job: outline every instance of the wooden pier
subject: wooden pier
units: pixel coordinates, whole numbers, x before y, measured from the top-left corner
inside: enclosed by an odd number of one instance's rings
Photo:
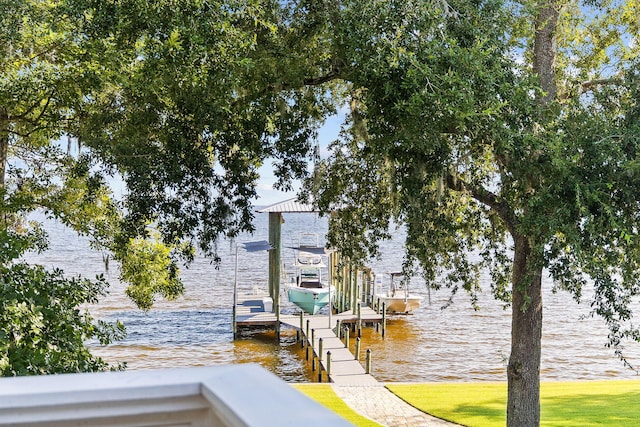
[[[354,326],[357,331],[362,325],[379,323],[383,322],[383,316],[368,307],[358,307],[355,314],[351,310],[338,314],[333,314],[330,320],[328,315],[306,315],[300,314],[294,315],[280,314],[279,323],[297,329],[306,349],[307,359],[312,358],[312,362],[319,379],[326,378],[331,382],[341,385],[374,385],[378,383],[371,374],[367,373],[360,360],[365,360],[366,351],[362,351],[358,361],[336,333],[338,324]],[[236,322],[239,327],[251,327],[272,326],[278,324],[276,314],[264,310],[265,303],[269,306],[268,296],[247,296],[238,298],[238,304],[236,308],[237,317]]]
[[[237,297],[237,304],[235,308],[235,322],[237,326],[243,326],[247,327],[258,326],[274,326],[277,322],[277,316],[269,306],[273,307],[273,302],[269,295],[245,295]]]

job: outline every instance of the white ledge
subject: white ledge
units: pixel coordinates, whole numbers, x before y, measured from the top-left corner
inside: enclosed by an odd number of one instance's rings
[[[5,378],[0,378],[0,426],[184,426],[239,426],[272,427],[303,425],[307,427],[333,426],[338,427],[352,425],[337,415],[303,395],[274,375],[256,365],[232,365],[213,367],[77,374]]]

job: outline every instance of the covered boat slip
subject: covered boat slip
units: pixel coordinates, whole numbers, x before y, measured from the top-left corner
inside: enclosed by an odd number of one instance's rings
[[[350,309],[355,313],[355,309],[358,299],[366,305],[371,305],[373,297],[372,291],[372,281],[370,271],[366,269],[360,269],[354,266],[349,267],[340,261],[340,254],[318,246],[317,240],[303,242],[293,249],[297,251],[299,255],[303,253],[319,256],[323,255],[329,258],[327,284],[331,284],[334,288],[326,286],[327,294],[331,289],[331,294],[327,298],[332,301],[336,307],[338,312],[344,312]],[[267,213],[269,217],[268,243],[270,247],[268,251],[269,262],[268,281],[268,293],[273,302],[273,309],[276,319],[274,323],[276,328],[276,333],[279,334],[280,318],[282,306],[280,298],[283,273],[282,254],[282,225],[284,221],[283,213],[315,213],[319,212],[309,203],[303,203],[294,198],[264,208],[257,211],[259,213]],[[362,286],[357,285],[359,274]],[[297,267],[301,267],[299,258],[296,262]],[[311,235],[318,235],[315,233],[307,233]],[[239,305],[234,304],[234,309]],[[365,274],[368,278],[365,281]],[[309,290],[315,288],[305,288]]]
[[[234,289],[233,324],[234,337],[238,336],[238,330],[262,327],[274,327],[279,340],[281,325],[298,329],[302,345],[307,347],[307,358],[312,357],[312,366],[318,365],[319,380],[323,374],[332,382],[347,385],[373,385],[378,383],[366,370],[339,337],[341,330],[337,325],[354,324],[358,330],[364,325],[381,324],[384,337],[385,313],[378,313],[371,308],[374,291],[372,270],[341,261],[340,254],[318,246],[317,239],[309,243],[299,241],[297,246],[288,248],[296,252],[295,265],[298,278],[288,285],[289,290],[303,291],[326,290],[328,302],[338,311],[337,315],[330,309],[328,315],[308,315],[303,312],[295,314],[282,314],[281,295],[282,262],[281,225],[283,221],[282,212],[315,212],[312,206],[292,199],[257,211],[269,214],[269,241],[244,244],[245,251],[267,250],[269,258],[269,288],[263,295],[238,295]],[[318,270],[329,267],[326,282]],[[325,266],[323,257],[327,258],[329,264]],[[314,313],[318,310],[306,310]],[[330,355],[331,363],[327,360]]]

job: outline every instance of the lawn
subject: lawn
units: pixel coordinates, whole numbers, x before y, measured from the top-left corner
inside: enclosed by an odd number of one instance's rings
[[[578,426],[582,427],[603,426],[637,426],[640,422],[640,380],[623,380],[617,381],[565,382],[547,382],[541,384],[541,427],[555,427]],[[387,384],[388,389],[417,408],[438,417],[471,427],[484,427],[505,425],[506,383],[430,383],[428,384]]]

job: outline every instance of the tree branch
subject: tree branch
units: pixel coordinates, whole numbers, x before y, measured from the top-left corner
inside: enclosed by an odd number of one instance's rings
[[[470,185],[459,177],[449,172],[446,176],[446,184],[449,189],[456,191],[469,194],[475,199],[481,203],[486,205],[498,215],[504,222],[512,236],[516,236],[516,218],[514,213],[508,205],[499,201],[497,195],[479,186]]]
[[[46,102],[41,111],[35,119],[30,119],[26,118],[39,106],[41,99],[35,102],[23,113],[16,116],[10,117],[14,120],[24,120],[34,125],[42,118],[48,107],[51,102],[52,97],[54,92],[52,91],[47,97]]]
[[[579,86],[578,90],[570,92],[563,94],[558,98],[561,100],[568,100],[581,95],[589,91],[601,86],[610,85],[619,85],[623,83],[623,79],[619,78],[608,78],[604,79],[598,79],[581,83]]]
[[[337,79],[342,78],[341,67],[338,65],[334,65],[330,71],[326,74],[321,76],[305,78],[301,83],[296,84],[288,82],[269,85],[263,90],[252,98],[256,99],[271,93],[287,90],[297,89],[301,87],[310,86],[317,86]],[[246,100],[242,98],[238,98],[233,104],[235,106],[240,104]]]

